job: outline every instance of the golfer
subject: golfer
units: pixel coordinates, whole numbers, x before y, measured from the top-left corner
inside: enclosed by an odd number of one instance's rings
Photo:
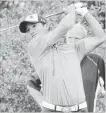
[[[28,52],[31,60],[41,81],[41,85],[39,85],[40,91],[36,90],[34,91],[29,85],[28,87],[29,91],[33,94],[32,95],[41,106],[43,112],[44,111],[70,112],[73,111],[82,111],[86,109],[87,107],[85,96],[84,87],[83,85],[81,69],[80,64],[81,61],[85,55],[93,50],[101,44],[106,40],[104,33],[101,27],[94,17],[90,14],[86,7],[81,7],[84,5],[81,3],[80,7],[76,7],[76,4],[73,4],[67,7],[64,11],[67,14],[61,21],[54,30],[50,31],[49,32],[49,28],[46,24],[46,20],[42,17],[35,14],[29,16],[21,23],[19,27],[21,32],[26,33],[30,33],[33,38],[29,43],[28,46]],[[89,26],[92,31],[92,37],[87,37],[87,32],[85,28],[80,24],[76,22],[76,14],[80,14],[87,22]],[[63,44],[58,45],[56,44],[64,35],[65,37],[65,43]]]

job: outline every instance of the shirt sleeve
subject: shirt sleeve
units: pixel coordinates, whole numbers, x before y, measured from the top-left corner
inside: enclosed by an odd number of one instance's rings
[[[76,42],[75,47],[79,60],[80,59],[81,61],[86,54],[86,49],[84,40],[82,39],[83,40],[78,40],[80,41]]]
[[[29,43],[28,46],[28,51],[29,55],[35,59],[40,58],[40,57],[46,49],[48,47],[47,40],[44,36],[43,38],[43,34],[42,36],[37,36],[32,39]]]

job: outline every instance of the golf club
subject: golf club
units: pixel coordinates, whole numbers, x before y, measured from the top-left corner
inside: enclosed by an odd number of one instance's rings
[[[57,13],[56,13],[45,16],[45,18],[47,18],[58,15],[65,13],[62,11]],[[14,28],[20,26],[18,25],[14,26],[13,26],[3,29],[1,29],[0,32],[2,32],[6,30]]]

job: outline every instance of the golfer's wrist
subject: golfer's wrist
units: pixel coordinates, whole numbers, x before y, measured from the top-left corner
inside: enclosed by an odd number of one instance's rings
[[[86,17],[84,16],[89,12],[87,8],[85,7],[83,8],[78,8],[77,7],[76,12],[82,16],[82,17]]]
[[[86,8],[81,12],[81,16],[84,17],[85,17],[85,15],[89,12],[87,8]]]

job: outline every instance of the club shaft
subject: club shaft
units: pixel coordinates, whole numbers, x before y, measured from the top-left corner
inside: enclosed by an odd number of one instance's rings
[[[58,15],[65,13],[62,11],[57,13],[56,13],[45,16],[45,18],[47,18]]]

